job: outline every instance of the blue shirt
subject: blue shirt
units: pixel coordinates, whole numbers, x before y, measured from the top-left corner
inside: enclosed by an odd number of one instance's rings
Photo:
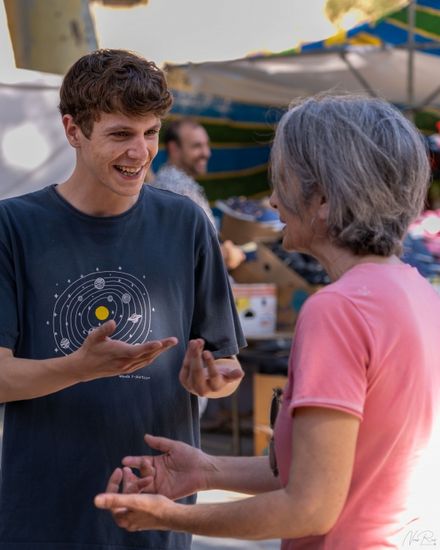
[[[202,337],[216,358],[235,354],[244,343],[215,231],[204,214],[188,199],[169,192],[144,186],[136,204],[122,215],[111,217],[93,217],[78,211],[63,199],[53,186],[37,192],[0,202],[0,346],[12,349],[16,357],[38,359],[66,356],[79,348],[90,330],[108,319],[115,319],[117,327],[113,337],[134,344],[175,335],[180,343],[159,357],[152,365],[130,374],[81,383],[44,397],[7,403],[5,412],[0,501],[0,549],[5,550],[73,550],[184,549],[190,546],[190,535],[157,531],[129,533],[115,525],[109,513],[94,509],[93,496],[104,490],[109,475],[125,455],[152,454],[143,442],[143,433],[150,433],[199,445],[197,398],[186,391],[179,383],[178,376],[188,339]]]

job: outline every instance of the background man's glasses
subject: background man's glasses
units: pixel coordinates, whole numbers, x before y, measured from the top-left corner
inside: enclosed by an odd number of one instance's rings
[[[273,393],[270,408],[270,427],[272,431],[272,435],[269,444],[269,459],[270,467],[275,477],[279,475],[275,451],[275,447],[274,436],[273,432],[275,423],[281,403],[282,389],[278,387],[273,389]]]

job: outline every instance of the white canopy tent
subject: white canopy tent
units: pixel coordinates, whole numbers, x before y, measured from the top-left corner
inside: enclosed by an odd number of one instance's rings
[[[74,164],[74,152],[65,138],[60,115],[57,109],[61,79],[59,76],[19,69],[12,69],[0,75],[0,198],[5,198],[35,190],[52,183],[63,181],[70,174]]]
[[[302,53],[296,56],[282,57],[264,57],[257,59],[243,59],[227,62],[192,64],[168,67],[169,80],[172,86],[192,94],[202,94],[208,96],[219,96],[234,101],[279,106],[286,106],[294,97],[308,95],[330,89],[356,92],[368,90],[373,94],[383,97],[395,104],[405,105],[407,100],[407,51],[395,48],[359,47],[353,46],[340,51],[329,51]],[[418,52],[414,53],[414,105],[422,104],[439,89],[440,57]],[[432,98],[431,106],[440,108],[440,93]]]

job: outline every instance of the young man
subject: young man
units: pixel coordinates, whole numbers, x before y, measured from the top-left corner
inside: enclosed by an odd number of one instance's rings
[[[93,496],[105,487],[106,479],[124,454],[141,454],[140,435],[146,432],[176,438],[192,445],[199,445],[197,396],[220,397],[234,392],[244,374],[234,356],[244,342],[237,318],[215,231],[201,211],[183,197],[143,185],[147,171],[157,151],[161,119],[172,105],[163,73],[151,62],[122,50],[100,50],[80,58],[69,70],[62,84],[60,107],[66,137],[76,152],[76,165],[69,180],[28,195],[0,202],[0,403],[6,402],[0,497],[0,547],[4,550],[166,549],[189,548],[190,538],[182,533],[154,532],[126,534],[112,524],[111,518],[93,508]]]
[[[150,183],[155,187],[172,191],[189,197],[204,210],[213,225],[215,225],[213,214],[203,188],[195,181],[196,177],[206,174],[208,162],[211,155],[209,136],[204,128],[196,121],[190,118],[182,118],[170,123],[164,134],[164,142],[167,153],[167,162],[159,169],[155,179]],[[245,255],[241,248],[234,245],[229,239],[221,244],[222,255],[227,269],[232,270],[239,266],[245,259]]]

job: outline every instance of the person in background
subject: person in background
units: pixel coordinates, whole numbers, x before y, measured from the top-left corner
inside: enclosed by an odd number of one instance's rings
[[[191,547],[189,534],[158,531],[138,533],[123,532],[93,506],[93,496],[106,485],[106,480],[123,454],[144,452],[138,440],[145,431],[178,439],[196,447],[199,443],[198,396],[223,397],[238,387],[243,374],[235,355],[244,343],[215,231],[203,213],[185,198],[144,185],[145,176],[157,152],[161,121],[173,102],[163,74],[153,63],[125,50],[98,50],[80,58],[68,71],[62,83],[59,106],[67,140],[77,153],[74,171],[66,181],[23,196],[0,201],[0,402],[6,402],[0,490],[0,547],[4,550],[76,550],[185,549]]]
[[[271,154],[273,189],[271,201],[284,223],[283,247],[312,255],[323,265],[333,282],[312,295],[301,308],[292,342],[287,386],[274,394],[271,417],[276,424],[269,457],[213,457],[178,442],[147,435],[144,440],[163,454],[153,457],[124,457],[124,475],[131,480],[123,490],[127,493],[141,491],[160,494],[117,494],[120,468],[111,476],[106,493],[95,497],[97,507],[110,510],[116,523],[127,530],[173,529],[205,535],[255,540],[282,538],[282,549],[324,549],[329,550],[402,548],[422,540],[435,544],[440,537],[438,511],[436,522],[421,524],[421,500],[414,510],[413,490],[425,490],[424,496],[437,494],[438,462],[431,453],[438,451],[440,392],[440,296],[416,270],[399,259],[402,241],[409,224],[423,208],[430,177],[427,153],[419,132],[401,113],[383,100],[356,96],[325,95],[298,100],[280,119]],[[244,492],[254,496],[239,501],[188,506],[172,501],[181,495],[212,488]],[[421,481],[427,465],[433,476]],[[138,482],[130,467],[138,468],[141,476]]]
[[[194,179],[206,173],[211,152],[208,133],[201,125],[191,118],[183,118],[171,122],[167,127],[164,134],[164,142],[167,153],[167,162],[159,168],[155,178],[149,183],[155,187],[168,190],[188,197],[201,207],[205,212],[212,224],[216,226],[214,217],[205,193],[203,189]],[[245,255],[242,249],[234,244],[231,240],[226,240],[220,244],[224,261],[228,270],[232,270],[239,266],[245,259]]]
[[[440,120],[435,123],[436,132],[426,137],[426,140],[430,155],[432,172],[435,179],[440,179]]]

